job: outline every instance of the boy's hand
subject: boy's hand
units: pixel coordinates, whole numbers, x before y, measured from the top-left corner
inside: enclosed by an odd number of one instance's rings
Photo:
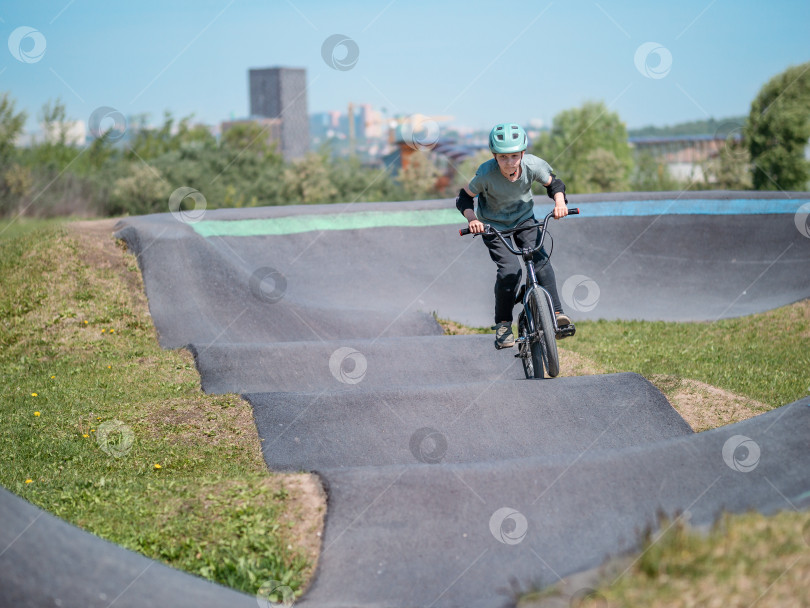
[[[483,223],[476,219],[469,221],[469,228],[470,232],[476,234],[483,233],[485,229]]]
[[[568,209],[564,203],[556,203],[553,212],[553,217],[556,219],[560,219],[568,215]]]

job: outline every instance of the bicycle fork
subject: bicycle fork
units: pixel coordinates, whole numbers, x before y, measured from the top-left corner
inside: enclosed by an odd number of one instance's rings
[[[532,315],[527,314],[527,305],[531,292],[538,289],[544,296],[549,305],[555,338],[559,340],[563,338],[573,336],[576,331],[574,324],[570,324],[561,328],[558,326],[553,301],[549,292],[538,283],[533,265],[530,261],[526,260],[527,281],[521,285],[514,303],[522,303],[523,307],[523,313],[526,318],[529,331],[528,336],[524,337],[520,337],[515,341],[522,343],[539,336],[540,328],[534,327],[534,320]],[[515,356],[526,356],[520,353]]]

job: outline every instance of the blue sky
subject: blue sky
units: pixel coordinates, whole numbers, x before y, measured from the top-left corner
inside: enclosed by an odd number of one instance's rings
[[[747,114],[753,97],[768,79],[790,66],[810,61],[810,1],[682,0],[675,2],[548,0],[515,2],[393,0],[328,2],[297,0],[139,0],[39,0],[0,4],[0,38],[11,43],[0,46],[0,91],[8,91],[29,116],[28,129],[34,128],[43,103],[60,97],[72,118],[87,121],[94,110],[107,105],[127,115],[147,113],[158,123],[166,110],[210,124],[248,114],[247,69],[254,67],[290,66],[307,68],[309,112],[345,109],[349,102],[370,104],[388,112],[454,116],[449,125],[485,128],[502,121],[550,123],[556,113],[590,100],[602,100],[631,127]],[[352,69],[336,70],[322,56],[323,41],[338,33],[354,41],[360,54]],[[347,46],[337,46],[333,57],[346,60]],[[23,25],[41,34],[24,36]]]

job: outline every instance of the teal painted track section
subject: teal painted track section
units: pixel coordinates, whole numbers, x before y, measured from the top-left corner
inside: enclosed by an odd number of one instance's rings
[[[236,220],[204,220],[191,224],[196,233],[204,237],[227,236],[249,236],[294,234],[313,231],[350,230],[389,227],[419,227],[463,224],[464,220],[449,201],[447,209],[403,211],[352,211],[319,215],[291,215],[282,217]],[[656,200],[634,200],[593,202],[581,203],[586,217],[636,217],[666,215],[750,215],[795,214],[805,205],[810,205],[810,197],[795,200],[753,199],[731,199],[727,200],[691,198],[675,198]],[[546,207],[536,206],[535,215],[542,218],[547,211]],[[574,199],[570,206],[577,204]]]

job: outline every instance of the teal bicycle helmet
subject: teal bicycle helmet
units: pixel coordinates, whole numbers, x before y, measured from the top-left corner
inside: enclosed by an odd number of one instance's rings
[[[491,131],[489,137],[489,147],[492,153],[509,154],[527,150],[527,135],[524,129],[520,126],[514,123],[502,123],[495,126]]]

